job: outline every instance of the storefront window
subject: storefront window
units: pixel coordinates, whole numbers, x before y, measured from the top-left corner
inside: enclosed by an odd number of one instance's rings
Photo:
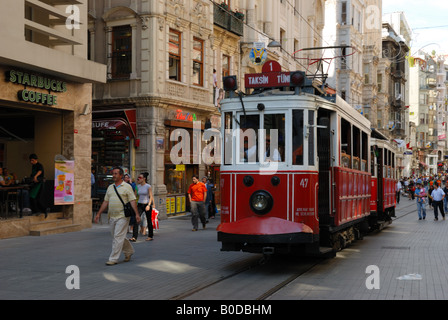
[[[97,181],[97,190],[98,194],[105,194],[107,188],[112,182],[112,171],[113,167],[118,166],[122,167],[126,170],[130,170],[130,138],[127,132],[115,129],[106,129],[102,130],[92,130],[92,151],[93,167],[96,171],[97,175],[96,179]]]
[[[182,194],[186,193],[185,186],[185,170],[180,170],[183,168],[180,168],[175,165],[166,165],[165,168],[165,184],[167,189],[167,193],[170,194]]]

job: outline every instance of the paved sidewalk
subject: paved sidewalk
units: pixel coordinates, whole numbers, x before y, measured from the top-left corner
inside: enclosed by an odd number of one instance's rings
[[[220,245],[217,241],[216,228],[219,223],[219,216],[215,219],[211,219],[206,228],[193,233],[189,215],[160,221],[160,230],[156,231],[153,241],[146,242],[144,237],[140,235],[137,242],[133,244],[136,252],[129,263],[122,262],[114,266],[105,266],[111,250],[111,238],[109,224],[95,225],[93,228],[77,232],[37,237],[25,237],[0,240],[0,299],[154,299],[165,300],[177,295],[203,281],[211,280],[231,272],[223,267],[233,263],[237,264],[248,259],[247,255],[220,252]],[[74,275],[73,271],[66,272],[67,267],[73,265],[78,266],[80,277],[80,289],[67,289],[66,282],[69,277]],[[75,284],[74,279],[69,279],[69,284]]]
[[[364,300],[407,300],[448,299],[448,220],[443,221],[439,215],[439,221],[434,221],[434,214],[432,209],[427,209],[427,215],[426,220],[418,220],[415,201],[402,198],[397,211],[397,219],[390,225],[379,233],[368,236],[349,247],[338,253],[335,259],[328,260],[312,269],[270,298],[274,300],[321,299]],[[373,285],[373,274],[379,274],[379,289],[368,289],[366,283]],[[367,266],[378,266],[377,273],[367,270]],[[419,274],[422,280],[417,280]],[[396,279],[400,277],[404,280]]]
[[[219,217],[211,219],[205,230],[191,231],[190,216],[160,220],[160,230],[156,231],[154,241],[144,242],[145,237],[140,236],[137,243],[133,244],[136,252],[131,261],[113,266],[105,265],[111,249],[111,238],[108,224],[96,225],[92,228],[78,232],[38,237],[26,237],[0,240],[0,299],[50,299],[85,300],[108,299],[119,300],[126,299],[167,300],[205,282],[212,282],[231,274],[235,271],[258,260],[261,256],[237,252],[221,252],[216,233]],[[448,299],[447,253],[448,235],[448,221],[433,221],[433,213],[428,209],[426,221],[418,221],[415,202],[402,198],[397,211],[397,219],[382,232],[368,236],[338,254],[336,258],[326,260],[272,296],[272,300],[323,299]],[[366,285],[366,269],[370,264],[379,267],[380,289],[367,290]],[[72,271],[66,272],[67,267],[73,265],[79,268],[80,288],[69,290],[66,285],[67,279],[69,286],[74,284]],[[416,273],[422,275],[422,280],[396,280],[401,276]]]

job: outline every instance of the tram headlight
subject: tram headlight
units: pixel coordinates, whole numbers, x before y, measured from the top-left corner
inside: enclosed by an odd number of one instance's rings
[[[250,206],[253,211],[257,214],[258,214],[262,215],[267,213],[272,209],[273,205],[273,199],[269,192],[262,190],[260,190],[253,193],[250,198]]]

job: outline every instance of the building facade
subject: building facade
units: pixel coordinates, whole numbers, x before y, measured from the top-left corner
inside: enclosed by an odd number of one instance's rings
[[[178,0],[136,1],[111,0],[107,1],[89,1],[89,31],[92,45],[90,51],[92,59],[107,65],[107,83],[94,86],[93,120],[97,125],[92,131],[94,136],[93,159],[99,180],[98,193],[100,197],[109,183],[111,168],[116,165],[122,166],[134,179],[139,173],[148,172],[156,203],[162,218],[168,215],[188,211],[186,192],[194,174],[204,176],[212,172],[200,157],[193,155],[194,150],[201,152],[205,142],[201,138],[204,129],[212,124],[220,124],[219,113],[213,99],[214,85],[213,69],[221,64],[223,54],[230,57],[237,52],[231,45],[224,46],[218,57],[217,49],[226,35],[227,29],[218,31],[214,24],[214,4],[209,1],[188,1]],[[191,150],[191,155],[181,163],[177,163],[170,154],[174,145],[182,140],[177,136],[180,129],[189,134],[184,152]],[[232,59],[228,67],[233,68],[237,60]],[[197,139],[199,145],[193,146],[193,139]],[[239,41],[236,34],[233,42]]]
[[[32,153],[36,153],[45,169],[45,200],[53,212],[60,212],[68,224],[66,227],[56,227],[50,232],[63,232],[91,227],[92,219],[92,201],[90,195],[91,131],[92,83],[103,83],[106,79],[106,66],[87,60],[87,3],[79,1],[50,2],[46,1],[4,0],[0,12],[0,38],[3,45],[0,48],[0,73],[7,76],[0,77],[0,164],[14,174],[19,182],[31,173],[31,166],[27,156]],[[34,226],[28,216],[21,219],[10,219],[0,222],[0,238],[29,235]],[[55,167],[58,159],[74,160],[73,180],[65,181],[61,176],[55,177]],[[55,180],[60,180],[73,198],[65,204],[55,205],[54,194]],[[45,230],[40,229],[34,234],[42,234]]]

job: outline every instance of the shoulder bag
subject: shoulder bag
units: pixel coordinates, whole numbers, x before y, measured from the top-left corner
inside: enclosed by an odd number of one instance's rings
[[[113,185],[115,191],[118,197],[122,203],[124,207],[124,213],[125,217],[130,217],[135,215],[135,213],[130,203],[131,202],[129,202],[125,204],[118,192],[116,187],[117,186]]]

